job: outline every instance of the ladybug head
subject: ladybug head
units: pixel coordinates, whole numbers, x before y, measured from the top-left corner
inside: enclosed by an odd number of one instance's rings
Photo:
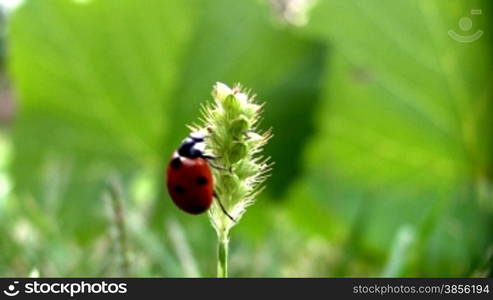
[[[203,133],[198,132],[194,132],[189,135],[181,144],[178,150],[178,155],[189,158],[194,158],[203,157],[205,148],[204,137]]]

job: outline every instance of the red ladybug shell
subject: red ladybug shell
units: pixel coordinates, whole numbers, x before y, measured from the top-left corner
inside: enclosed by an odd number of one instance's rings
[[[213,198],[213,177],[207,160],[201,157],[193,158],[189,158],[182,156],[175,152],[167,168],[167,187],[173,201],[180,209],[191,214],[199,214],[205,212],[211,205]]]

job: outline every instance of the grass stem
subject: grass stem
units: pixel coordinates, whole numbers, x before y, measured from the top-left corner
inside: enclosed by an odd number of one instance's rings
[[[227,278],[228,276],[228,253],[229,239],[229,235],[228,231],[222,231],[222,232],[218,237],[218,255],[217,276],[219,278]]]

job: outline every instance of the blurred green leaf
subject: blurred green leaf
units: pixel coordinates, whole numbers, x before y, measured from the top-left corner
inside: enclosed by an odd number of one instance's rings
[[[167,133],[168,123],[166,112],[170,109],[166,100],[174,88],[179,63],[183,58],[182,49],[189,39],[194,13],[189,1],[172,2],[154,1],[93,1],[85,3],[59,0],[55,1],[28,1],[13,15],[10,31],[12,59],[11,68],[20,104],[19,115],[13,134],[17,153],[13,168],[17,189],[30,191],[40,201],[48,201],[41,196],[46,188],[40,179],[45,175],[42,171],[47,158],[70,165],[72,174],[68,178],[66,193],[61,195],[63,216],[68,223],[81,229],[88,220],[76,216],[82,213],[89,217],[94,215],[93,208],[101,209],[100,203],[102,180],[116,170],[128,172],[140,166],[155,168],[161,160],[161,144]],[[61,174],[51,174],[52,181]]]
[[[455,41],[446,33],[450,29],[456,29],[459,18],[469,15],[470,8],[488,7],[486,1],[380,1],[377,6],[373,1],[321,1],[313,11],[312,20],[302,32],[307,35],[325,40],[332,45],[331,65],[325,84],[324,106],[318,115],[318,123],[322,128],[306,153],[306,174],[300,185],[304,190],[319,190],[318,195],[312,195],[329,216],[349,222],[359,215],[349,214],[357,202],[348,200],[349,191],[363,191],[361,201],[375,199],[365,235],[365,249],[378,249],[381,253],[387,251],[398,228],[407,223],[420,227],[431,225],[432,231],[442,237],[446,235],[442,222],[447,218],[453,218],[461,233],[446,241],[440,240],[437,248],[441,255],[435,258],[452,274],[465,275],[472,266],[473,252],[484,250],[487,244],[492,242],[487,223],[473,222],[465,216],[451,217],[446,207],[465,201],[471,202],[471,213],[484,222],[490,211],[482,212],[477,200],[476,185],[484,177],[491,184],[493,178],[491,159],[492,155],[491,140],[493,129],[481,126],[492,108],[491,81],[493,63],[491,59],[491,37],[486,36],[470,44]],[[486,28],[485,16],[473,16],[475,29]],[[429,231],[420,230],[422,243],[432,243]],[[464,242],[465,237],[471,230],[480,236],[473,242]],[[293,210],[293,214],[305,219],[312,211]],[[416,274],[431,274],[433,267],[421,266]],[[468,254],[458,256],[448,250],[450,246]],[[294,192],[292,201],[304,201]],[[425,258],[429,253],[422,249],[421,259],[429,260]],[[432,214],[434,205],[440,207],[437,214]],[[326,234],[330,236],[331,229],[325,229]]]

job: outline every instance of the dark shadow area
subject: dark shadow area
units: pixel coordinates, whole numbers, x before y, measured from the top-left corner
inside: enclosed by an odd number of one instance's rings
[[[263,124],[273,127],[274,135],[272,142],[267,145],[265,150],[275,163],[269,185],[269,190],[275,198],[281,198],[286,189],[302,171],[303,153],[307,143],[313,135],[316,129],[314,118],[320,105],[323,91],[323,82],[328,63],[328,50],[326,45],[316,41],[305,41],[308,45],[303,61],[286,77],[270,90],[260,92],[263,98],[268,99],[268,106],[265,110],[265,118]],[[288,128],[291,130],[276,130],[276,128]]]

